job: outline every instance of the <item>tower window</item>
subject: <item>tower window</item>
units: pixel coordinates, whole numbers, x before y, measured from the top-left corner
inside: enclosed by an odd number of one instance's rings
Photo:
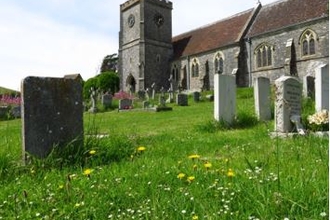
[[[255,52],[256,64],[258,68],[271,66],[272,64],[273,51],[273,47],[267,44],[262,44],[256,48]]]

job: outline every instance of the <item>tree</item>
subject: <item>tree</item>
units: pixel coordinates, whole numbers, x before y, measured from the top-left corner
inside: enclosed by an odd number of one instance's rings
[[[102,62],[101,68],[100,71],[101,73],[106,72],[111,72],[109,71],[115,72],[117,71],[118,59],[118,57],[116,53],[114,54],[113,54],[105,56]]]
[[[109,91],[113,94],[118,91],[119,87],[119,77],[115,72],[105,71],[107,72],[103,72],[97,76],[97,88],[103,92],[103,93]]]

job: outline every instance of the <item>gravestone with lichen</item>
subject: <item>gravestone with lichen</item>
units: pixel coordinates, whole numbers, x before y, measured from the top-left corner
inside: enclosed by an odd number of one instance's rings
[[[73,75],[68,75],[63,78],[37,77],[26,77],[22,82],[22,137],[23,159],[26,160],[28,155],[34,156],[40,158],[45,158],[53,150],[55,146],[60,147],[65,147],[69,145],[73,145],[79,147],[83,145],[83,110],[82,87],[82,77],[78,74]]]

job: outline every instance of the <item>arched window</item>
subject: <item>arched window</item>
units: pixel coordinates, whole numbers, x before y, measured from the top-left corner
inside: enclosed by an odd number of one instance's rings
[[[271,66],[272,64],[273,50],[273,46],[263,43],[256,48],[255,53],[255,57],[257,68],[266,67]]]
[[[172,69],[172,76],[174,81],[178,81],[179,79],[179,70],[177,66],[178,65],[174,65],[174,67]]]
[[[224,61],[223,54],[219,52],[220,53],[217,53],[215,57],[214,64],[215,74],[222,74],[224,71]]]
[[[197,59],[193,59],[192,65],[191,67],[192,77],[198,77],[199,75],[199,65],[197,61]]]
[[[302,53],[302,56],[306,56],[313,55],[316,53],[316,44],[315,46],[316,35],[312,30],[306,29],[301,36],[300,41]]]

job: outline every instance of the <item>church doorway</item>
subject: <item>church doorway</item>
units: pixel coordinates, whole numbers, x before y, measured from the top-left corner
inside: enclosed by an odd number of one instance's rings
[[[130,93],[134,93],[136,88],[136,81],[132,74],[129,74],[129,75],[126,80],[126,88],[128,88],[128,90]]]

